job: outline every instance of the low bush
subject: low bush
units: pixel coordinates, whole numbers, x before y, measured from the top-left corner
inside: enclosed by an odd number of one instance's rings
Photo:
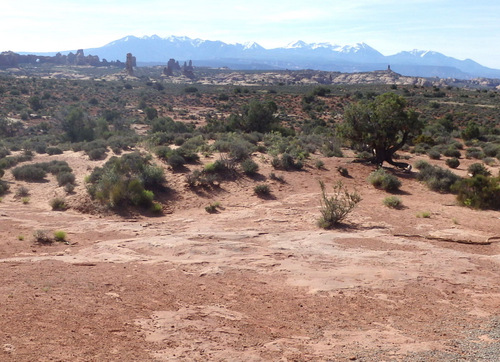
[[[100,148],[95,148],[91,149],[86,152],[89,157],[90,160],[95,161],[104,159],[106,156],[107,150],[106,148],[102,148],[98,147]]]
[[[6,193],[9,189],[9,185],[6,181],[0,180],[0,195],[2,195]]]
[[[58,197],[51,199],[49,203],[53,211],[63,211],[67,209],[68,207],[64,198]]]
[[[44,169],[37,164],[31,165],[25,165],[17,167],[12,169],[12,173],[15,179],[18,180],[28,181],[32,182],[37,181],[42,181],[45,177],[47,173]]]
[[[66,242],[67,233],[63,231],[59,230],[54,232],[54,240],[60,242]]]
[[[47,147],[45,151],[46,151],[47,154],[51,155],[55,155],[62,154],[63,152],[60,148],[56,147]],[[41,152],[36,151],[39,153]]]
[[[427,155],[428,155],[430,159],[437,160],[441,158],[441,153],[435,148],[431,148],[431,149],[427,151]]]
[[[485,155],[481,149],[475,147],[471,147],[466,150],[466,158],[482,159],[486,156]]]
[[[271,172],[269,176],[270,179],[273,180],[277,181],[281,183],[285,183],[285,179],[284,179],[283,175],[276,175],[275,173]]]
[[[458,167],[460,164],[460,160],[459,162],[458,158],[450,158],[445,161],[447,166],[454,169]]]
[[[241,167],[243,171],[245,174],[250,176],[254,175],[258,172],[259,168],[258,164],[256,162],[249,158],[247,158],[241,163]]]
[[[29,161],[32,160],[33,156],[22,154],[24,155],[12,156],[5,157],[1,159],[0,160],[0,169],[6,169],[14,166],[21,162]]]
[[[324,169],[325,164],[324,163],[322,160],[317,159],[315,162],[315,167],[318,169]]]
[[[482,146],[482,149],[485,155],[489,157],[496,157],[500,152],[500,146],[499,144],[491,143],[487,143]]]
[[[259,184],[254,187],[254,192],[256,195],[261,197],[270,195],[270,189],[269,185],[265,184]]]
[[[174,170],[177,170],[182,169],[185,164],[186,164],[186,160],[181,155],[177,154],[174,153],[168,157],[166,161],[169,166]]]
[[[187,175],[186,180],[187,185],[191,188],[202,187],[214,187],[219,180],[220,182],[220,176],[216,174],[211,173],[207,173],[203,171],[199,170],[195,170]]]
[[[219,202],[215,202],[205,207],[205,211],[210,214],[217,213],[219,208],[221,207],[221,204]]]
[[[330,229],[340,224],[361,200],[360,195],[356,192],[349,192],[340,181],[334,186],[334,194],[330,196],[327,195],[324,183],[320,180],[321,194],[320,202],[321,206],[321,216],[317,223],[321,228]]]
[[[295,160],[294,157],[287,153],[283,153],[280,158],[276,157],[272,158],[271,165],[276,169],[280,169],[288,171],[291,170],[298,170],[302,169],[303,165],[303,163],[299,160]]]
[[[481,163],[472,163],[468,168],[468,173],[473,177],[477,175],[490,176],[491,176],[491,172]]]
[[[52,237],[51,239],[46,230],[35,230],[33,233],[34,241],[43,244],[48,244],[53,242]]]
[[[457,149],[453,147],[448,147],[443,153],[443,155],[447,157],[460,158],[461,156],[461,152]]]
[[[112,208],[129,204],[137,206],[151,207],[154,198],[154,194],[152,190],[162,190],[164,187],[165,179],[163,169],[151,163],[151,155],[145,155],[137,152],[124,155],[120,157],[113,156],[101,167],[96,167],[88,178],[87,190],[91,197]]]
[[[425,212],[420,212],[416,214],[416,217],[419,218],[429,218],[431,217],[431,213],[427,211],[423,211]]]
[[[453,189],[457,194],[457,199],[460,204],[470,207],[480,209],[489,209],[500,210],[500,177],[497,178],[486,176],[482,174],[478,174],[470,178],[461,180],[454,185]]]
[[[15,193],[15,197],[19,198],[24,197],[26,197],[30,195],[30,193],[28,189],[24,186],[20,186],[16,191]]]
[[[402,202],[400,198],[396,196],[388,196],[390,197],[387,197],[383,200],[383,204],[388,207],[392,208],[397,209],[402,207]]]
[[[340,166],[336,168],[338,169],[337,170],[341,176],[346,177],[350,176],[349,175],[348,169],[344,167]]]
[[[368,180],[371,184],[377,188],[392,192],[398,190],[401,185],[401,181],[395,176],[389,173],[383,168],[379,168],[374,171],[369,175]]]
[[[433,191],[446,192],[450,192],[453,184],[461,179],[461,178],[450,170],[444,169],[438,166],[433,166],[423,160],[422,162],[418,162],[415,166],[420,171],[417,175],[418,180],[426,182],[427,186]]]
[[[75,186],[73,183],[67,183],[64,187],[64,191],[68,194],[70,194],[74,192]]]
[[[160,215],[163,213],[163,207],[161,203],[153,201],[151,205],[150,210],[153,214]]]
[[[64,171],[58,174],[57,175],[57,181],[59,186],[64,186],[68,184],[74,184],[75,180],[75,176],[73,173]]]

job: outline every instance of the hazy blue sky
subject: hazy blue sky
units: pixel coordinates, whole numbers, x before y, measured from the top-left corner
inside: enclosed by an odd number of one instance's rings
[[[266,48],[283,46],[295,40],[310,42],[328,42],[343,45],[365,42],[387,56],[403,50],[434,50],[459,59],[471,58],[484,65],[500,69],[500,0],[314,0],[253,0],[249,1],[203,0],[166,1],[157,0],[10,0],[0,8],[0,51],[54,51],[98,47],[128,35],[140,36],[157,34],[162,37],[174,35],[228,42],[238,42],[255,41]]]

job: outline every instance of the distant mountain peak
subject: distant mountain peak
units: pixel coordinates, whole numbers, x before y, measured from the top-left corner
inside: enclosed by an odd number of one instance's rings
[[[136,56],[139,63],[165,63],[171,58],[186,60],[192,59],[197,64],[234,67],[238,69],[291,69],[312,69],[351,72],[356,72],[386,69],[388,63],[394,71],[404,75],[449,77],[465,79],[475,77],[500,78],[500,70],[490,69],[470,60],[459,60],[434,51],[416,49],[385,56],[364,42],[360,42],[352,45],[339,45],[329,42],[308,43],[302,40],[294,41],[283,47],[266,49],[253,41],[242,43],[228,43],[173,35],[163,38],[156,35],[137,37],[130,35],[99,48],[87,49],[86,53],[94,54],[106,59],[123,59],[128,52]]]
[[[304,48],[308,46],[308,44],[301,40],[297,40],[299,41],[292,42],[285,46],[286,49],[291,49]]]
[[[265,49],[257,43],[252,41],[242,43],[244,51],[245,50],[256,50]]]

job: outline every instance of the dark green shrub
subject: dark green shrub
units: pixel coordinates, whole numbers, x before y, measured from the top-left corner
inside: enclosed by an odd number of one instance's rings
[[[64,186],[68,184],[74,184],[75,180],[75,176],[73,173],[67,172],[62,172],[58,174],[57,175],[57,181],[59,186]]]
[[[17,156],[10,156],[0,159],[0,169],[6,169],[14,166],[21,162],[29,161],[34,157],[30,156],[23,155],[19,155]]]
[[[131,201],[133,205],[138,206],[142,206],[146,207],[151,206],[154,198],[154,192],[144,189],[142,182],[138,179],[131,179],[127,186],[127,198]]]
[[[454,169],[458,167],[460,164],[460,160],[459,162],[458,158],[450,158],[445,161],[447,166]]]
[[[481,149],[475,147],[471,147],[466,150],[466,156],[467,158],[482,159],[486,156],[485,155],[482,151]]]
[[[265,196],[269,196],[271,191],[269,185],[265,184],[259,184],[254,187],[254,193],[258,196],[262,197]]]
[[[473,177],[477,175],[490,176],[491,176],[491,172],[481,163],[472,163],[468,168],[468,173]]]
[[[49,203],[53,211],[63,211],[67,209],[68,207],[66,203],[64,198],[58,197],[54,198],[49,202]]]
[[[321,194],[320,204],[321,206],[321,216],[318,222],[318,226],[325,229],[330,229],[340,224],[361,200],[360,195],[356,192],[349,192],[340,180],[334,187],[334,194],[331,196],[327,195],[324,183],[320,180]]]
[[[427,152],[431,147],[431,146],[425,143],[420,143],[416,145],[415,146],[412,151],[414,153],[419,154],[423,154]]]
[[[418,160],[414,165],[416,169],[421,170],[426,169],[431,167],[433,166],[426,161],[424,160]]]
[[[12,170],[13,177],[17,180],[29,181],[31,182],[38,181],[42,181],[45,177],[47,172],[41,167],[36,164],[32,165],[25,165],[17,167]]]
[[[254,175],[258,172],[259,168],[258,164],[251,159],[250,158],[246,158],[241,164],[242,169],[244,173],[250,176]]]
[[[421,171],[417,174],[417,179],[425,182],[430,189],[434,191],[445,192],[450,192],[453,184],[461,179],[461,178],[450,170],[444,169],[438,166],[433,166],[428,163],[424,161],[416,163],[416,168]]]
[[[461,154],[459,150],[453,147],[448,147],[443,153],[443,155],[447,157],[460,158],[461,156]]]
[[[303,166],[302,162],[298,161],[295,161],[294,157],[287,153],[283,153],[280,158],[274,157],[271,163],[274,168],[278,169],[289,170],[294,170],[292,169],[298,170],[302,168]]]
[[[489,209],[500,210],[500,178],[489,177],[481,174],[478,174],[473,177],[468,179],[464,179],[456,183],[453,187],[453,191],[457,193],[457,199],[462,205],[479,209]]]
[[[9,189],[9,185],[6,181],[0,180],[0,195],[2,195],[6,193]]]
[[[383,168],[379,168],[371,173],[368,178],[368,180],[374,187],[382,189],[386,191],[396,191],[400,188],[401,184],[400,180],[395,176],[389,173]]]
[[[238,140],[238,141],[231,143],[231,144],[229,148],[229,156],[236,161],[241,161],[248,158],[254,150],[255,147],[249,142],[247,141],[242,140]]]
[[[173,170],[177,170],[182,168],[186,163],[186,161],[183,157],[178,154],[174,154],[176,153],[173,154],[167,158],[167,164],[171,166]]]
[[[294,158],[289,154],[288,153],[284,153],[283,155],[282,153],[280,165],[282,169],[287,170],[293,169],[295,166]]]
[[[97,160],[101,160],[105,158],[106,157],[107,149],[105,148],[95,148],[88,151],[87,152],[88,155],[90,160],[96,161]]]
[[[440,159],[441,155],[441,153],[435,148],[433,148],[427,151],[427,155],[428,155],[430,159],[436,160]]]
[[[165,178],[162,168],[151,164],[151,156],[141,154],[136,152],[118,157],[113,157],[104,164],[102,168],[97,167],[88,178],[88,182],[87,189],[91,197],[111,207],[115,207],[128,204],[144,206],[146,207],[151,206],[154,196],[153,192],[147,189],[156,189],[161,190],[164,186]]]
[[[39,154],[43,154],[48,153],[47,151],[47,147],[45,143],[41,142],[37,142],[34,146],[34,148],[35,152]]]
[[[196,87],[192,86],[189,86],[184,89],[185,93],[194,93],[198,92],[198,89]]]
[[[0,159],[4,158],[12,153],[7,149],[8,148],[2,147],[0,149]]]
[[[56,147],[47,147],[46,149],[46,153],[50,155],[55,155],[62,154],[63,152],[60,148]],[[41,152],[36,151],[39,153]]]
[[[496,157],[500,152],[500,145],[497,144],[487,143],[481,148],[486,156],[491,157]]]
[[[480,134],[480,131],[478,126],[474,121],[473,123],[472,121],[467,124],[466,128],[462,131],[461,136],[464,140],[468,140],[475,139],[479,138]]]
[[[58,175],[60,173],[66,172],[71,173],[72,171],[71,166],[70,168],[66,161],[65,161],[54,160],[47,163],[39,163],[35,165],[38,165],[48,172],[54,175]]]
[[[75,185],[72,183],[67,183],[64,187],[65,192],[68,194],[74,193],[73,192],[75,188]]]
[[[152,120],[158,117],[158,111],[153,107],[147,107],[144,111],[148,120]]]

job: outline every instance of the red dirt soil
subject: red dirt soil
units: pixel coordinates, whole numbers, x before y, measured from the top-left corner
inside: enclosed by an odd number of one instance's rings
[[[500,344],[500,241],[491,237],[500,237],[500,211],[477,211],[456,205],[454,195],[434,193],[408,174],[397,173],[402,181],[400,196],[405,208],[397,210],[382,206],[382,200],[390,194],[372,187],[366,180],[373,167],[350,163],[352,158],[323,158],[325,170],[309,167],[297,172],[273,171],[268,158],[259,156],[260,175],[271,187],[272,197],[263,200],[252,193],[256,181],[246,177],[223,183],[219,189],[197,193],[185,188],[184,174],[167,171],[171,195],[165,202],[168,213],[160,217],[84,214],[71,209],[64,212],[52,211],[47,201],[64,192],[50,175],[45,183],[16,182],[8,171],[3,178],[11,183],[11,192],[0,202],[0,361],[215,361],[420,361],[499,360]],[[318,229],[320,179],[329,187],[338,180],[362,195],[362,201],[348,217],[343,227],[329,231]],[[80,153],[67,152],[57,156],[37,155],[33,161],[67,160],[79,181],[75,194],[66,198],[73,207],[87,201],[83,179],[98,162],[90,162]],[[55,242],[46,246],[35,243],[31,234],[38,229],[67,231],[68,244]],[[31,191],[29,203],[25,205],[13,195],[21,184]],[[219,213],[209,215],[203,208],[216,200],[223,206]],[[284,176],[285,184],[266,178],[271,171]],[[342,178],[335,169],[340,165],[348,168],[350,177]],[[430,218],[416,217],[421,212],[429,212]],[[465,172],[467,165],[465,159],[458,172]]]

